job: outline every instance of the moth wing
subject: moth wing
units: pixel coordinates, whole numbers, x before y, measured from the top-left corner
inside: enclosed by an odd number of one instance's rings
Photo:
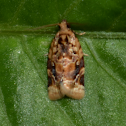
[[[56,85],[52,85],[48,87],[48,96],[50,100],[57,100],[63,98],[61,97],[65,97],[64,96],[61,92],[59,88],[60,87],[54,86]]]
[[[74,99],[81,99],[83,98],[85,94],[84,85],[84,72],[85,74],[84,60],[83,55],[84,55],[81,47],[79,42],[77,38],[76,37],[75,43],[75,47],[74,46],[73,51],[75,48],[75,51],[77,50],[76,54],[77,53],[78,53],[76,57],[72,59],[75,59],[76,62],[74,64],[75,67],[72,67],[71,68],[69,72],[64,73],[65,75],[69,75],[69,74],[71,70],[72,74],[71,72],[70,76],[66,76],[67,80],[60,84],[60,89],[63,95],[64,93],[65,95]],[[70,68],[70,65],[69,64],[66,66],[66,70],[65,71]],[[71,65],[72,66],[73,62],[70,63]],[[72,77],[72,81],[71,79]]]
[[[62,98],[63,97],[65,96],[61,93],[59,84],[57,82],[56,84],[54,73],[55,75],[54,71],[55,72],[50,63],[51,62],[48,58],[47,73],[48,71],[48,96],[50,100],[57,100]]]
[[[79,72],[76,76],[76,77],[75,81],[74,81],[70,83],[69,82],[69,81],[64,82],[66,83],[61,83],[60,85],[60,89],[63,95],[64,93],[65,95],[74,99],[82,99],[83,98],[85,94],[84,85],[84,72],[85,74],[84,61],[82,56],[81,60],[81,64],[79,65],[80,69],[79,67]],[[77,70],[78,71],[76,68],[75,73],[76,71]]]

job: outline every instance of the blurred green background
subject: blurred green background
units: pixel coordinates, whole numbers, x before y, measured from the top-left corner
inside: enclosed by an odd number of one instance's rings
[[[68,0],[18,0],[19,1],[13,0],[6,1],[0,1],[0,126],[67,126],[126,126],[126,50],[126,1],[124,0]],[[71,29],[80,32],[86,31],[86,34],[82,36],[77,35],[84,52],[90,56],[85,57],[85,88],[86,96],[81,100],[74,100],[66,97],[57,101],[51,101],[48,99],[47,88],[47,56],[45,56],[48,52],[52,40],[58,30],[57,26],[43,28],[34,30],[36,28],[42,26],[61,22],[64,19],[71,23]]]

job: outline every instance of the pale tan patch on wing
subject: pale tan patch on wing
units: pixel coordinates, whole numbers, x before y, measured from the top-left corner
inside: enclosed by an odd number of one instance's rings
[[[85,72],[85,68],[84,67],[80,69],[79,74],[80,76],[84,74]]]
[[[53,86],[49,86],[48,89],[48,96],[50,100],[57,100],[63,98],[61,97],[65,97],[64,96],[61,92],[59,88],[57,86],[51,85]]]
[[[83,98],[85,94],[84,87],[83,85],[77,85],[79,84],[75,85],[74,85],[66,81],[66,82],[60,84],[60,87],[61,93],[71,98],[76,99],[82,99]]]

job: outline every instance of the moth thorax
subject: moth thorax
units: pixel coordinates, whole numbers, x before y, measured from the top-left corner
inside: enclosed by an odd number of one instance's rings
[[[66,45],[64,44],[68,43],[68,39],[67,35],[61,35],[58,42],[60,44]]]

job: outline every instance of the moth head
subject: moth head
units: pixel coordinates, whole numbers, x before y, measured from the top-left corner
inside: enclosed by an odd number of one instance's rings
[[[66,20],[63,20],[62,22],[58,24],[61,30],[65,30],[69,28],[69,25]]]

